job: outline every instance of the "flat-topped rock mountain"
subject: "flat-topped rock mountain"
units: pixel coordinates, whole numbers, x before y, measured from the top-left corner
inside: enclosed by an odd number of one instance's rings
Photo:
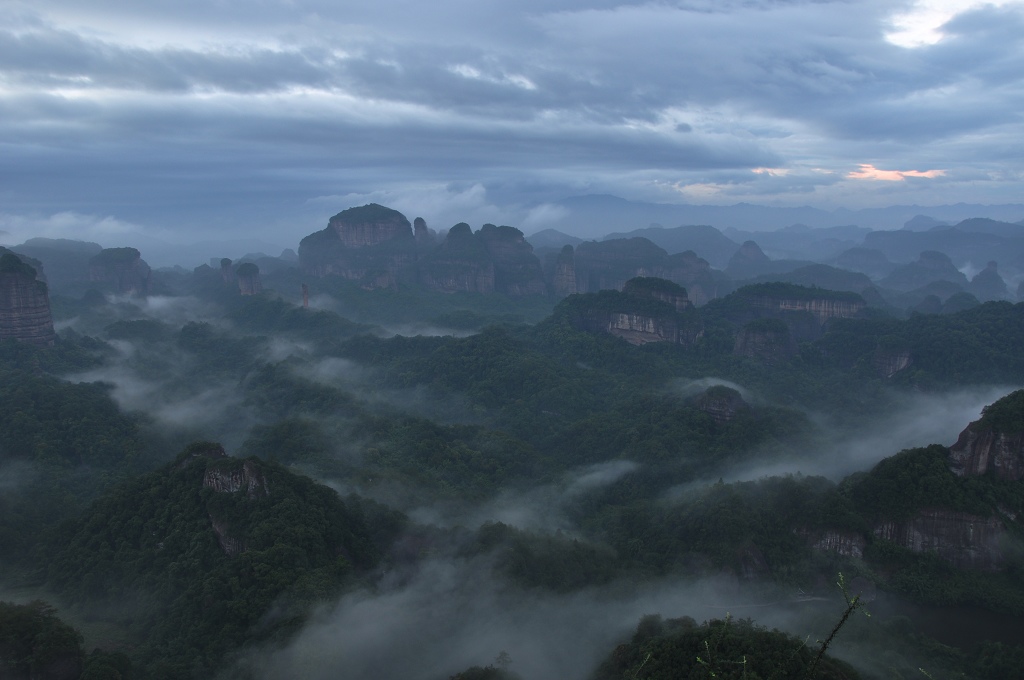
[[[89,281],[99,285],[107,291],[119,294],[146,295],[150,292],[151,270],[149,266],[141,257],[140,251],[132,247],[105,248],[89,260]]]
[[[690,302],[685,289],[667,280],[647,277],[638,277],[626,282],[622,291],[604,290],[590,294],[580,294],[569,297],[562,304],[562,312],[567,314],[571,324],[581,330],[593,333],[604,333],[621,338],[634,345],[662,342],[692,346],[704,333],[699,314]]]
[[[367,289],[396,287],[400,284],[416,284],[441,292],[501,293],[512,296],[542,295],[548,292],[540,262],[520,230],[511,227],[486,224],[476,232],[467,223],[460,223],[451,228],[440,242],[421,217],[411,223],[401,212],[376,204],[347,209],[332,217],[325,229],[305,237],[300,244],[299,257],[301,268],[308,274],[319,277],[336,276],[355,281]]]
[[[417,253],[416,241],[411,223],[401,212],[376,204],[370,204],[341,211],[330,219],[327,227],[302,239],[298,251],[300,267],[310,276],[335,276],[354,281],[368,289],[396,287],[401,278],[414,278],[414,267]]]

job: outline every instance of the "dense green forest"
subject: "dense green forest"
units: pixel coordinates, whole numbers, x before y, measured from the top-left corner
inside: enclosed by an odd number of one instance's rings
[[[751,317],[750,296],[781,291],[800,300],[818,293],[789,284],[745,289],[682,315],[655,298],[632,304],[616,293],[576,295],[559,302],[403,290],[357,291],[336,280],[337,310],[308,309],[270,290],[248,297],[199,275],[177,281],[179,295],[146,299],[54,298],[54,311],[66,324],[53,348],[0,341],[0,373],[5,407],[0,414],[0,563],[14,603],[0,605],[0,660],[10,677],[31,677],[41,663],[63,664],[65,678],[261,677],[259,655],[284,649],[340,602],[373,601],[399,591],[430,561],[478,565],[483,578],[533,598],[592,597],[624,587],[725,577],[741,600],[821,602],[779,632],[743,618],[694,619],[679,609],[644,618],[630,641],[623,621],[621,646],[599,651],[603,664],[577,668],[577,678],[804,677],[837,618],[834,582],[839,572],[877,594],[887,613],[848,622],[813,677],[913,677],[918,664],[935,677],[1010,678],[1008,661],[1024,654],[1017,635],[1024,620],[1023,482],[994,474],[958,476],[949,469],[949,441],[918,440],[910,449],[876,450],[855,474],[802,474],[786,465],[796,456],[826,467],[844,442],[870,432],[923,397],[966,387],[1024,384],[1024,306],[990,302],[955,314],[832,319],[790,356],[769,363],[733,352],[737,333],[781,331],[805,317]],[[991,568],[972,569],[898,539],[924,512],[990,523],[998,537]],[[595,311],[671,313],[703,329],[696,343],[635,345],[579,323]],[[957,644],[932,637],[903,605],[1002,618],[1003,632]],[[1019,436],[1024,430],[1024,402],[1018,391],[951,426]],[[493,664],[453,652],[445,676],[517,678],[516,663]],[[443,335],[394,334],[389,324],[441,325]],[[891,376],[877,370],[886,357],[905,354],[913,360]],[[885,649],[868,665],[858,649]]]

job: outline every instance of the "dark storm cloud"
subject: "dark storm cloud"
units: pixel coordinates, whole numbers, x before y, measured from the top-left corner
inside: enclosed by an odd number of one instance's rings
[[[322,0],[145,3],[48,1],[0,8],[0,193],[7,213],[44,219],[65,210],[185,231],[201,221],[220,229],[277,229],[279,224],[325,217],[346,204],[313,213],[315,198],[384,195],[400,201],[424,196],[424,188],[460,185],[484,189],[477,208],[508,224],[544,214],[543,202],[574,193],[605,191],[643,200],[718,202],[757,198],[828,205],[878,202],[1013,201],[1019,196],[1022,83],[1019,68],[1024,52],[1022,3],[1014,0],[996,8],[964,0],[941,29],[943,39],[906,48],[885,38],[912,3],[779,1],[646,3],[570,0],[561,2],[487,3],[453,0],[431,4],[400,1],[344,7]],[[886,183],[850,177],[863,164],[890,171],[945,171],[926,181]],[[460,217],[445,211],[433,216],[447,223]],[[258,203],[258,221],[246,212]]]

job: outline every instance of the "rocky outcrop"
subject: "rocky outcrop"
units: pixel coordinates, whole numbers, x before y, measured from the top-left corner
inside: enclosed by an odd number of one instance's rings
[[[125,294],[145,296],[149,293],[151,274],[151,270],[137,249],[129,247],[121,248],[106,248],[90,259],[89,278],[90,282],[101,284],[107,290],[116,294]]]
[[[422,249],[426,249],[434,245],[434,232],[428,228],[425,220],[421,217],[416,217],[413,222],[414,236],[418,248]]]
[[[917,553],[934,553],[958,568],[988,571],[996,571],[1003,566],[1005,555],[1003,544],[1010,538],[1006,528],[998,517],[983,517],[956,511],[931,509],[921,511],[908,520],[884,522],[874,528],[873,533],[875,537],[889,541]]]
[[[15,339],[45,347],[54,344],[55,335],[46,283],[37,280],[37,273],[35,269],[21,260],[17,255],[5,249],[0,249],[0,319],[0,339]]]
[[[235,273],[237,278],[238,285],[241,295],[245,296],[259,294],[262,290],[262,285],[259,268],[256,264],[249,262],[245,262],[238,267]]]
[[[460,291],[486,293],[496,292],[511,296],[541,295],[548,291],[539,259],[534,255],[532,246],[526,241],[521,231],[511,227],[486,224],[475,233],[467,223],[459,223],[450,229],[443,243],[422,258],[419,264],[419,280],[425,287],[444,292]]]
[[[231,259],[227,258],[222,258],[219,262],[220,269],[219,269],[222,281],[226,285],[234,285],[236,278]]]
[[[958,476],[984,475],[990,472],[999,478],[1017,481],[1024,479],[1024,389],[1010,394],[984,409],[982,418],[969,424],[961,433],[957,441],[949,450],[949,467]]]
[[[717,385],[707,389],[696,401],[697,408],[706,413],[718,424],[725,424],[732,421],[740,411],[749,409],[749,407],[737,390],[721,385]]]
[[[269,496],[270,494],[265,477],[256,463],[252,460],[239,461],[231,460],[229,462],[212,465],[207,469],[203,479],[203,487],[219,493],[237,493],[243,490],[247,498],[252,499]]]
[[[634,345],[641,345],[654,342],[666,342],[691,346],[704,334],[698,311],[688,301],[685,289],[667,280],[639,277],[624,284],[623,291],[605,290],[593,294],[575,295],[565,299],[557,312],[567,315],[572,326],[593,333],[604,333],[619,337]]]
[[[419,279],[421,284],[430,289],[445,292],[467,292],[490,293],[495,291],[495,268],[484,243],[475,237],[471,227],[466,223],[458,223],[451,228],[442,244],[419,263]]]
[[[245,544],[242,540],[235,538],[230,535],[229,528],[226,522],[220,520],[209,514],[212,528],[217,538],[219,546],[226,555],[233,556],[246,552],[246,548]]]
[[[574,250],[572,245],[565,245],[557,255],[550,269],[550,284],[553,294],[559,299],[578,292],[576,281]]]
[[[648,299],[660,301],[669,304],[676,312],[683,312],[692,306],[686,290],[673,282],[662,279],[650,277],[638,277],[625,282],[622,291],[625,295],[639,299]]]
[[[777,319],[759,319],[745,325],[737,335],[734,345],[733,354],[750,358],[769,365],[773,365],[792,358],[796,353],[796,345],[785,322]]]
[[[755,307],[772,313],[787,312],[807,312],[815,318],[820,325],[834,318],[857,318],[867,306],[857,294],[855,298],[839,298],[832,296],[789,297],[784,294],[779,296],[765,295],[752,295],[746,299]]]
[[[886,379],[890,378],[909,367],[913,364],[913,358],[909,349],[901,348],[885,348],[879,347],[875,352],[873,359],[873,365],[876,375]]]
[[[371,289],[396,286],[400,279],[412,280],[415,275],[416,243],[411,224],[400,212],[375,204],[345,210],[332,217],[324,230],[309,235],[301,240],[298,254],[301,268],[307,274],[319,277],[336,276],[356,282],[364,288]]]
[[[656,275],[671,281],[686,288],[690,300],[694,305],[701,306],[713,299],[719,297],[720,280],[716,276],[707,260],[697,256],[695,252],[691,250],[669,255],[665,260],[661,268],[655,268]]]
[[[812,548],[822,552],[831,552],[844,556],[858,559],[863,557],[863,553],[867,542],[863,536],[857,533],[839,531],[830,529],[825,531],[812,542]]]
[[[330,219],[327,228],[335,232],[342,246],[346,248],[360,248],[397,240],[406,241],[414,237],[410,224],[407,218],[399,212],[376,204],[370,204],[357,208],[353,208],[337,214]]]
[[[495,291],[511,296],[541,295],[547,291],[540,262],[533,252],[533,247],[528,243],[520,230],[509,226],[496,226],[492,224],[485,224],[474,236],[482,241],[494,266],[495,274]]]

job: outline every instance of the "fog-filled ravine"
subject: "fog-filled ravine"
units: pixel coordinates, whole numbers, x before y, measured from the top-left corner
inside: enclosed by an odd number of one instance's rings
[[[753,677],[802,678],[1014,678],[1024,666],[1024,307],[1010,291],[1024,271],[1016,236],[996,221],[1006,262],[984,267],[941,249],[951,234],[908,230],[901,242],[864,230],[800,229],[800,239],[764,235],[772,247],[732,240],[711,227],[650,230],[589,242],[567,241],[552,231],[529,240],[515,227],[459,224],[440,232],[380,205],[345,210],[280,257],[259,253],[153,270],[136,248],[35,238],[0,255],[0,678],[207,678],[556,679]]]

